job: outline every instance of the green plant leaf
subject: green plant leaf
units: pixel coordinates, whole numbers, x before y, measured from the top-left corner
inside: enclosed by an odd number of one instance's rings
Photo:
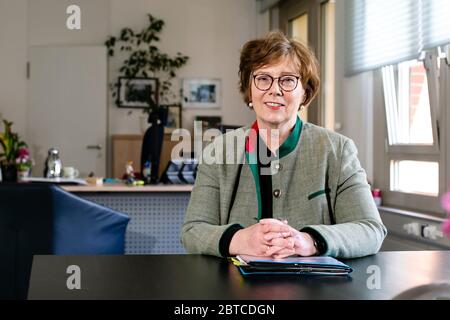
[[[130,28],[126,27],[120,30],[119,37],[109,36],[104,44],[108,47],[108,53],[111,58],[114,54],[114,47],[116,43],[121,42],[120,50],[127,56],[123,61],[121,67],[119,68],[120,76],[131,77],[138,75],[146,77],[150,74],[161,79],[172,79],[176,77],[176,71],[186,64],[188,57],[179,52],[173,57],[159,50],[159,48],[154,43],[160,41],[160,34],[165,24],[164,20],[159,19],[148,13],[148,25],[139,31],[134,31]],[[170,90],[172,84],[169,81],[166,85],[162,85],[160,91],[161,101],[165,101],[168,96],[173,97],[177,96]],[[111,87],[113,92],[113,96],[117,95],[118,85]],[[142,49],[143,44],[146,48]]]

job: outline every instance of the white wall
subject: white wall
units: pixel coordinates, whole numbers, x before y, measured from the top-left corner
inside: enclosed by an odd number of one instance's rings
[[[0,112],[4,118],[14,122],[13,130],[18,132],[22,138],[25,136],[25,128],[26,90],[26,73],[27,51],[27,0],[0,0],[0,104]],[[4,126],[0,125],[2,132]]]
[[[28,14],[29,38],[28,42],[29,46],[44,45],[96,45],[103,44],[109,31],[110,11],[110,0],[28,0]],[[67,17],[66,8],[73,4],[80,6],[81,12],[81,30],[71,30],[67,29],[66,24]]]
[[[368,176],[369,180],[373,182],[373,72],[362,73],[351,77],[344,77],[345,55],[345,0],[336,0],[336,17],[335,21],[336,25],[335,33],[336,37],[336,46],[335,93],[336,100],[335,111],[335,120],[341,127],[338,132],[347,136],[353,139],[359,151],[359,159]]]

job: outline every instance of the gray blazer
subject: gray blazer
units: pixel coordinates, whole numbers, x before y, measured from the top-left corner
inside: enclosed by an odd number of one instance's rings
[[[365,173],[357,157],[357,150],[352,140],[341,135],[309,123],[303,123],[300,138],[294,150],[279,160],[280,167],[272,161],[272,187],[281,191],[280,197],[273,197],[273,218],[287,218],[289,225],[299,230],[305,227],[313,228],[322,235],[328,245],[325,255],[341,258],[352,258],[375,254],[379,249],[387,233],[372,197]],[[181,233],[181,240],[188,252],[221,256],[219,250],[219,242],[224,232],[234,223],[246,227],[258,222],[258,206],[255,181],[249,166],[245,161],[245,137],[250,126],[246,126],[218,137],[203,150],[204,163],[200,163]],[[243,164],[238,176],[239,165],[235,164],[237,159]]]

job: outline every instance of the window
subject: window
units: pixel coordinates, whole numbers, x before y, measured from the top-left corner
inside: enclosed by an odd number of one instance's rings
[[[450,28],[450,0],[400,0],[396,1],[384,0],[349,0],[344,2],[346,30],[345,45],[345,72],[347,76],[370,70],[378,70],[374,74],[374,186],[383,190],[383,204],[390,206],[396,206],[441,215],[445,214],[440,205],[439,198],[450,184],[450,148],[446,146],[450,138],[450,130],[446,130],[450,122],[450,114],[447,110],[450,102],[449,60]]]
[[[426,71],[422,61],[414,60],[403,62],[395,66],[389,66],[382,68],[385,97],[385,105],[387,117],[389,145],[434,145],[433,133],[427,77]]]
[[[398,160],[391,160],[390,167],[390,190],[394,191],[426,195],[437,197],[439,192],[439,166],[438,162],[424,161]]]
[[[448,93],[448,76],[449,68],[446,60],[442,60],[442,50],[440,48],[423,53],[420,58],[401,62],[394,65],[385,66],[381,70],[385,126],[385,136],[384,161],[379,164],[387,166],[380,187],[385,190],[384,205],[398,206],[433,213],[441,213],[439,197],[447,188],[445,155],[447,139],[442,129],[446,122],[445,114],[447,101],[445,97]]]

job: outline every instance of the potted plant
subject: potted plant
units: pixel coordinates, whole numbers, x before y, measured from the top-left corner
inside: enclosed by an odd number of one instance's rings
[[[17,181],[17,172],[19,167],[24,169],[24,166],[18,166],[17,159],[20,155],[25,156],[25,151],[21,149],[27,148],[26,142],[22,141],[17,133],[13,132],[11,128],[13,123],[7,120],[3,119],[4,128],[4,132],[0,134],[0,145],[2,148],[2,153],[0,153],[0,162],[2,173],[3,181],[12,182]],[[33,161],[29,157],[28,149],[26,149],[28,159],[26,160],[24,164],[28,165],[28,161],[32,161],[28,168],[29,169],[32,165]]]
[[[172,81],[176,76],[176,72],[187,63],[189,57],[178,52],[174,58],[160,50],[157,45],[160,39],[159,35],[165,24],[163,20],[156,18],[148,13],[149,25],[138,32],[127,27],[122,29],[119,36],[109,36],[105,43],[110,57],[114,56],[116,46],[120,46],[120,51],[127,55],[120,69],[120,77],[130,78],[143,78],[154,77],[159,80],[159,102],[163,103],[175,103],[179,100],[179,96],[171,91]],[[159,107],[153,104],[158,101],[149,102],[149,107],[144,108],[144,112],[150,113]],[[117,98],[119,83],[111,84],[113,96]]]
[[[16,164],[18,180],[20,180],[29,176],[30,174],[31,169],[34,164],[34,160],[30,157],[29,149],[25,146],[23,147],[22,147],[18,150],[18,154],[16,160]]]

